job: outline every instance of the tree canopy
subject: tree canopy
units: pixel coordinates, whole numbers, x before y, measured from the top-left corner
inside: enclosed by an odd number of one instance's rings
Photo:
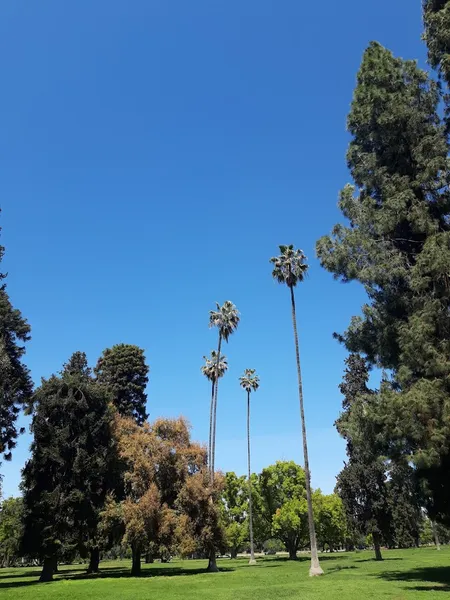
[[[25,343],[30,340],[30,327],[20,311],[14,308],[7,293],[5,278],[5,274],[0,273],[0,453],[6,460],[10,460],[12,455],[11,451],[15,447],[18,434],[16,423],[19,412],[30,400],[33,387],[29,371],[22,361],[25,351]],[[0,264],[3,259],[5,248],[0,245]]]
[[[94,370],[98,381],[107,388],[114,404],[120,415],[133,417],[138,424],[142,424],[148,416],[146,411],[147,397],[146,390],[149,368],[145,360],[144,350],[134,345],[124,344],[117,344],[111,348],[105,349]]]

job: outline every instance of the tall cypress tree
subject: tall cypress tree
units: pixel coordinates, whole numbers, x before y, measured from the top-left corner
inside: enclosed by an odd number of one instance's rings
[[[368,295],[368,303],[363,306],[363,316],[353,318],[346,332],[338,337],[352,351],[364,353],[372,364],[391,370],[393,383],[382,386],[382,412],[387,448],[394,455],[402,452],[412,456],[418,473],[423,480],[432,505],[440,507],[433,516],[443,519],[450,517],[449,498],[428,471],[438,472],[447,481],[450,475],[445,466],[450,449],[450,424],[446,416],[450,410],[450,327],[448,317],[450,294],[448,276],[450,261],[448,149],[445,132],[437,111],[440,96],[438,86],[413,62],[394,58],[390,52],[378,44],[372,43],[364,54],[348,122],[352,139],[348,153],[348,164],[356,187],[346,186],[341,193],[339,205],[350,226],[336,225],[331,235],[318,240],[317,251],[322,265],[343,281],[357,280],[363,284]]]
[[[149,368],[145,361],[144,351],[135,345],[123,344],[118,344],[104,351],[96,364],[95,372],[98,382],[104,385],[109,391],[113,403],[121,416],[133,417],[138,424],[143,424],[148,416],[146,412],[147,395],[145,391],[148,381]]]
[[[32,428],[34,437],[31,449],[32,454],[23,471],[23,480],[25,523],[23,550],[27,555],[38,557],[44,562],[41,581],[52,580],[55,562],[63,549],[91,550],[91,564],[98,569],[98,549],[97,530],[99,515],[107,493],[115,487],[115,445],[112,434],[112,413],[108,406],[108,397],[103,388],[92,380],[84,353],[75,353],[59,375],[43,381],[35,395]]]
[[[352,529],[364,535],[372,534],[377,561],[382,559],[380,546],[382,542],[389,544],[392,538],[392,517],[389,503],[385,460],[380,453],[377,440],[378,435],[376,421],[372,418],[379,396],[367,387],[369,373],[365,360],[357,354],[351,354],[346,361],[347,368],[340,389],[343,396],[343,411],[336,423],[338,431],[346,441],[348,461],[337,478],[336,490],[343,502],[347,517]]]
[[[11,450],[15,447],[18,434],[16,423],[20,410],[30,399],[32,391],[32,381],[28,370],[22,362],[22,358],[25,352],[24,343],[30,339],[30,327],[19,311],[13,307],[6,290],[5,274],[0,273],[0,454],[8,461],[11,457]],[[4,255],[4,247],[0,245],[0,263]]]

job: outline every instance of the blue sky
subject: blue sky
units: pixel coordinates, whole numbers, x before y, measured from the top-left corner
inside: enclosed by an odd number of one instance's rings
[[[2,241],[7,253],[1,270],[7,270],[9,295],[33,327],[26,358],[35,382],[57,370],[74,350],[84,350],[93,365],[104,348],[123,341],[144,347],[151,370],[147,404],[151,417],[185,415],[191,421],[195,439],[207,440],[210,387],[200,373],[203,355],[216,346],[216,333],[208,329],[208,313],[216,301],[232,300],[241,311],[241,325],[225,349],[231,367],[219,391],[217,461],[221,469],[245,472],[245,396],[237,384],[244,367],[257,368],[262,387],[252,398],[253,467],[256,471],[280,458],[302,462],[298,400],[288,291],[272,281],[269,261],[280,243],[293,243],[306,251],[312,269],[297,295],[313,485],[331,492],[345,456],[344,446],[332,426],[342,403],[337,388],[343,369],[344,350],[332,339],[332,331],[342,331],[365,297],[356,283],[345,287],[320,268],[314,252],[315,241],[341,219],[336,207],[338,191],[348,180],[345,156],[348,139],[345,124],[361,54],[373,38],[405,58],[417,58],[425,66],[420,0],[326,0],[316,3],[293,0],[80,0],[76,2],[5,0],[0,6],[1,97],[0,175]],[[23,435],[11,463],[2,466],[4,495],[16,493],[31,437]]]

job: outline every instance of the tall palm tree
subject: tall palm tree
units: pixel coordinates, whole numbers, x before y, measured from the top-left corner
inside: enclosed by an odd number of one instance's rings
[[[300,409],[303,443],[304,465],[306,480],[306,487],[308,510],[308,516],[311,552],[311,560],[310,575],[314,576],[323,574],[323,571],[319,563],[313,513],[311,489],[311,477],[309,464],[305,417],[304,410],[303,391],[298,338],[294,289],[296,285],[304,280],[308,267],[306,263],[306,258],[302,250],[298,249],[294,249],[293,245],[279,245],[280,255],[276,257],[271,258],[270,262],[274,265],[272,275],[279,283],[286,284],[290,291],[292,316],[295,344],[297,368]]]
[[[219,378],[223,377],[228,368],[228,365],[226,356],[222,354],[219,358],[219,363],[217,367],[217,361],[218,355],[216,350],[212,350],[210,357],[204,356],[205,363],[201,368],[202,373],[212,384],[210,411],[210,426],[209,433],[208,456],[209,465],[211,462],[212,440],[213,413],[216,375],[216,371]]]
[[[211,450],[210,471],[212,482],[214,479],[215,453],[216,427],[217,401],[218,392],[219,366],[222,340],[228,342],[230,336],[236,329],[240,320],[239,313],[235,305],[230,301],[227,301],[221,306],[216,302],[217,311],[210,311],[209,326],[218,328],[218,346],[216,362],[216,376],[214,384],[213,416],[212,423]]]
[[[249,498],[249,519],[250,541],[250,557],[249,564],[252,565],[256,564],[254,553],[253,528],[252,499],[251,474],[251,462],[250,439],[250,395],[252,391],[256,391],[259,387],[259,377],[254,373],[256,373],[254,369],[246,369],[240,379],[240,386],[247,391],[247,435],[248,457],[248,476]]]

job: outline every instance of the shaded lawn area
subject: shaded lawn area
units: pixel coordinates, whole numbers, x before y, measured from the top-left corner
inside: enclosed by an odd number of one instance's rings
[[[249,567],[246,559],[219,560],[220,574],[205,574],[206,561],[176,561],[166,564],[143,565],[142,577],[136,578],[129,575],[130,565],[128,561],[102,562],[100,575],[86,575],[84,565],[62,566],[54,582],[46,584],[37,583],[39,568],[0,569],[0,599],[5,600],[67,600],[136,600],[185,600],[203,599],[226,600],[273,600],[294,598],[303,600],[336,599],[340,600],[383,599],[403,600],[413,598],[424,598],[424,592],[440,598],[439,592],[450,592],[450,547],[443,547],[440,553],[433,548],[384,552],[386,560],[380,563],[373,560],[371,552],[328,554],[320,557],[326,575],[320,578],[308,578],[309,561],[305,555],[295,562],[275,557],[260,559],[256,567]]]

